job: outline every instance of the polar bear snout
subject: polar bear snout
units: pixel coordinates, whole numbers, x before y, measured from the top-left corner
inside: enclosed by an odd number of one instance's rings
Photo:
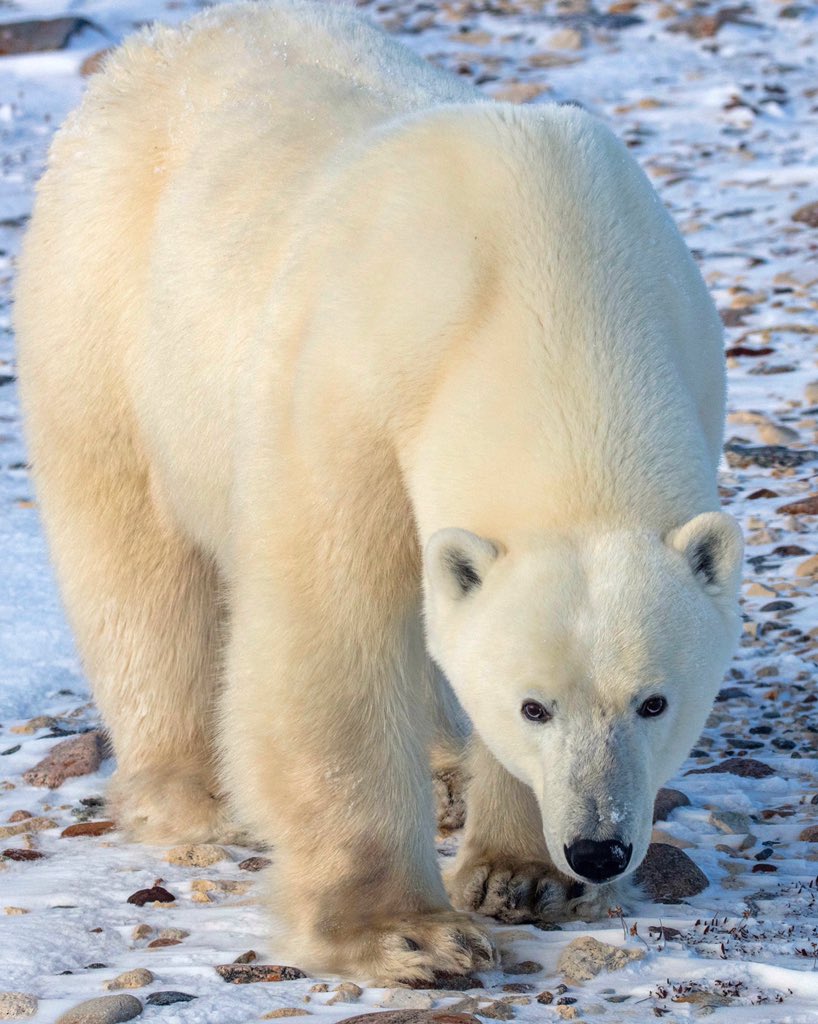
[[[622,874],[630,862],[633,849],[632,843],[626,845],[619,839],[599,841],[586,839],[577,839],[569,845],[564,845],[564,855],[572,871],[577,875],[590,882],[599,883],[608,881]]]

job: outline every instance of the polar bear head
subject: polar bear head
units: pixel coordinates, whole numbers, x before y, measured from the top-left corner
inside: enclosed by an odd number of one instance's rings
[[[737,523],[727,513],[704,512],[664,537],[630,530],[568,534],[523,544],[516,550],[460,529],[440,529],[427,543],[424,560],[426,625],[430,651],[448,678],[479,736],[507,770],[532,788],[541,808],[544,836],[554,864],[566,875],[598,883],[636,869],[648,849],[656,789],[679,768],[701,731],[738,636],[737,596],[743,544]]]

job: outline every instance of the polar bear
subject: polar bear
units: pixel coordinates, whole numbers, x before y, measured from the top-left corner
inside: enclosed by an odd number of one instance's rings
[[[599,121],[575,107],[499,105],[416,57],[348,9],[280,0],[214,8],[177,30],[155,28],[128,41],[90,82],[82,105],[55,137],[21,261],[16,315],[22,396],[39,500],[69,619],[119,762],[109,795],[122,828],[148,843],[219,838],[234,819],[275,849],[271,899],[289,927],[290,951],[302,966],[383,981],[430,979],[436,971],[466,972],[492,962],[492,944],[473,910],[516,921],[594,916],[611,903],[648,848],[653,797],[695,740],[736,641],[741,533],[719,506],[716,481],[725,409],[720,321],[677,230],[629,153]],[[448,737],[449,685],[471,724],[467,831],[445,889],[435,855],[429,756],[437,736]]]

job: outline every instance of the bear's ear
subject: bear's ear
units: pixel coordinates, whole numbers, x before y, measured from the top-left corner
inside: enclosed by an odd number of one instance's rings
[[[464,529],[448,528],[435,532],[427,543],[424,555],[425,573],[430,586],[454,600],[462,600],[481,586],[486,573],[499,554],[498,546]]]
[[[743,539],[739,525],[731,515],[721,512],[706,512],[695,517],[668,535],[667,542],[686,558],[694,575],[699,579],[707,592],[712,595],[734,593],[739,586],[743,556]]]

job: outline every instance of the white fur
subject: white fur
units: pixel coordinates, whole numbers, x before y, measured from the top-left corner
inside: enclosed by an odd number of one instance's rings
[[[701,725],[736,634],[735,583],[741,541],[716,509],[724,382],[719,320],[683,242],[633,159],[604,126],[576,108],[498,106],[413,56],[346,9],[280,1],[214,9],[179,30],[156,29],[134,38],[113,55],[53,144],[21,265],[17,308],[22,392],[42,511],[71,623],[119,758],[113,794],[122,823],[146,840],[207,837],[225,829],[224,793],[242,825],[276,847],[274,891],[300,962],[391,981],[480,966],[490,954],[482,929],[451,908],[435,863],[428,756],[446,701],[423,641],[421,552],[425,549],[428,644],[476,725],[467,837],[451,889],[460,908],[477,907],[468,879],[494,877],[511,905],[522,885],[557,878],[562,846],[579,828],[622,829],[642,854],[654,790],[680,761]],[[483,583],[460,594],[438,557],[453,540],[467,545]],[[634,718],[634,703],[660,687],[670,698],[665,721]],[[598,913],[608,894],[604,887],[581,908],[551,891],[548,912]],[[528,696],[558,708],[544,728],[522,720],[518,705]],[[703,542],[716,580],[693,576]]]

